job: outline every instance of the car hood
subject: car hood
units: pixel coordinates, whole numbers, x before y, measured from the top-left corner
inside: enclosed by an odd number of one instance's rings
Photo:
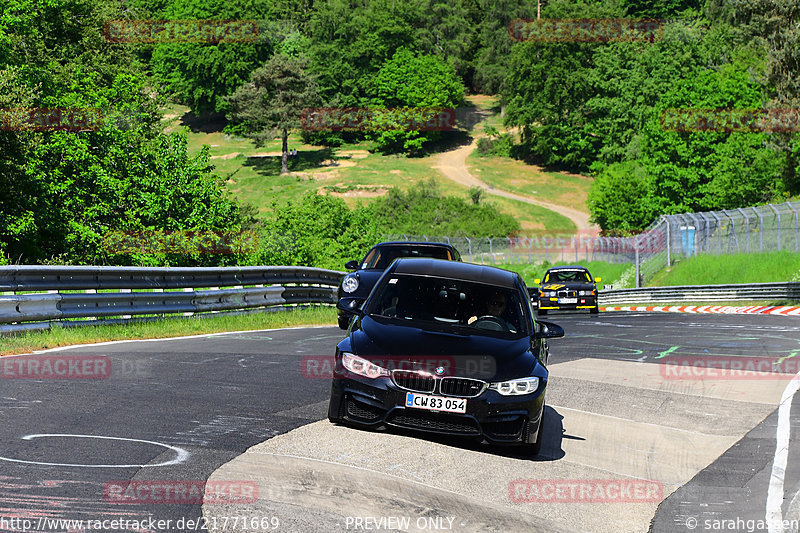
[[[491,381],[502,381],[531,375],[537,361],[530,351],[530,337],[524,336],[519,339],[506,339],[480,335],[463,335],[422,329],[410,326],[383,323],[367,316],[360,320],[360,327],[352,330],[350,339],[353,352],[382,366],[388,361],[393,368],[420,368],[433,372],[433,367],[443,366],[446,375],[469,377]]]

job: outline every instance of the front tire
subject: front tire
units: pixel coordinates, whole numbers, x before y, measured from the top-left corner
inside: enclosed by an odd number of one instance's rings
[[[590,309],[590,314],[593,315],[598,315],[599,313],[599,306],[595,306],[595,307]]]
[[[537,313],[539,316],[543,316],[547,315],[547,310],[538,309]]]
[[[543,440],[543,436],[545,407],[543,405],[542,413],[540,417],[538,428],[536,441],[533,443],[527,443],[523,444],[525,455],[532,457],[538,456],[541,450]],[[527,440],[529,428],[525,432],[524,440]]]

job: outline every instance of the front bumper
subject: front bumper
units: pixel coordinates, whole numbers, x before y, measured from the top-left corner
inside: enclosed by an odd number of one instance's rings
[[[331,420],[339,420],[355,425],[374,428],[388,426],[445,435],[458,436],[484,440],[494,444],[519,444],[535,442],[543,409],[546,381],[541,382],[538,392],[523,396],[503,396],[492,390],[486,390],[476,397],[467,398],[467,409],[465,414],[439,412],[405,407],[407,390],[399,388],[388,377],[369,380],[334,374],[329,414]]]
[[[538,309],[543,310],[570,310],[593,309],[597,307],[597,295],[591,296],[576,297],[576,303],[560,303],[558,298],[542,297],[539,298],[539,302]]]

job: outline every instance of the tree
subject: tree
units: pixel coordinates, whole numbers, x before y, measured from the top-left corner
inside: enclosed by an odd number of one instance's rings
[[[405,48],[401,48],[382,67],[378,73],[375,83],[375,96],[372,101],[375,106],[387,108],[452,108],[464,102],[464,87],[452,66],[436,56],[417,55]],[[421,150],[424,142],[434,140],[442,136],[440,131],[422,132],[408,129],[408,124],[401,124],[401,128],[371,133],[367,137],[377,141],[379,150],[387,152],[397,152],[402,151],[413,152]]]
[[[592,217],[592,221],[600,226],[606,234],[622,234],[643,229],[659,215],[652,197],[652,183],[640,163],[630,161],[621,163],[615,163],[605,168],[594,180],[588,198],[588,204]]]
[[[260,24],[259,31],[253,42],[232,42],[204,43],[182,42],[156,44],[153,49],[151,64],[155,77],[168,91],[173,93],[196,114],[213,112],[226,113],[225,97],[230,95],[247,80],[251,72],[271,56],[274,45],[270,28],[265,24]],[[269,20],[264,5],[244,0],[211,0],[200,2],[193,0],[171,0],[164,12],[164,18],[171,20]]]
[[[239,87],[228,100],[233,110],[229,116],[233,120],[240,123],[247,135],[255,139],[257,146],[262,146],[264,142],[280,134],[282,139],[282,173],[288,173],[288,130],[301,127],[301,117],[303,110],[318,104],[319,100],[317,85],[314,79],[306,73],[304,60],[283,55],[275,54],[267,64],[251,73],[250,81]]]
[[[707,69],[700,71],[693,77],[678,81],[663,97],[658,106],[657,113],[645,126],[642,150],[642,162],[653,183],[652,193],[660,213],[670,213],[727,209],[762,203],[782,193],[785,188],[780,178],[786,163],[784,156],[769,147],[769,133],[754,131],[719,131],[715,128],[690,126],[687,131],[674,131],[659,120],[661,113],[669,109],[684,108],[696,109],[700,114],[729,109],[759,109],[762,105],[762,87],[750,79],[750,75],[734,63],[718,71]]]

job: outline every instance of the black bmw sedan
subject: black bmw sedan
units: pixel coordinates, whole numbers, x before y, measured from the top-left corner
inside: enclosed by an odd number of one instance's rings
[[[356,316],[348,331],[348,336],[337,345],[329,415],[332,422],[364,427],[390,426],[484,440],[494,444],[516,444],[535,455],[541,447],[549,349],[546,339],[563,336],[563,329],[556,325],[535,319],[526,287],[518,274],[492,267],[433,259],[397,259],[385,272],[362,307],[349,307],[345,297],[339,304],[355,310]]]

